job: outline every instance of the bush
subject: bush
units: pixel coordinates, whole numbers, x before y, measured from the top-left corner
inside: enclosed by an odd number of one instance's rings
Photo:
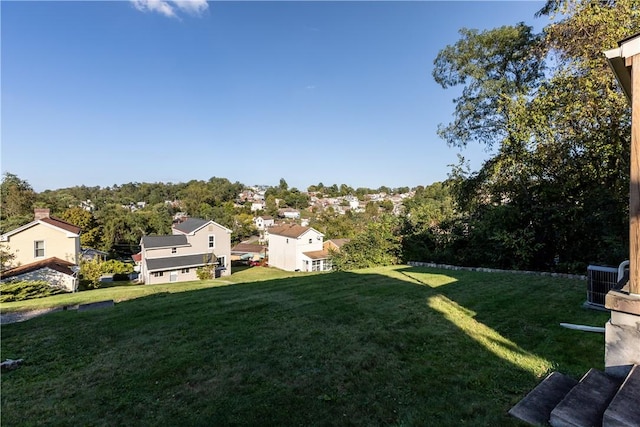
[[[200,267],[196,269],[196,274],[199,280],[210,280],[214,278],[215,276],[215,266],[213,265],[205,265],[207,266]]]
[[[12,281],[14,282],[0,283],[0,302],[7,302],[20,301],[30,299],[46,297],[65,292],[61,289],[50,285],[44,281]]]
[[[82,261],[80,265],[80,274],[81,278],[80,285],[81,290],[90,289],[96,289],[100,287],[100,277],[106,274],[114,274],[114,280],[117,280],[115,276],[124,277],[122,280],[128,280],[128,274],[133,272],[133,266],[118,260],[111,260],[104,262],[97,259]]]

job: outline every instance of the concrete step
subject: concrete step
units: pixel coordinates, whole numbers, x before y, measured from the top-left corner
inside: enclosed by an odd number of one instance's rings
[[[558,372],[552,372],[519,402],[509,410],[509,414],[516,418],[533,425],[547,425],[552,411],[556,406],[578,382],[574,379]]]
[[[610,403],[621,385],[622,381],[611,377],[598,370],[591,369],[584,375],[580,381],[551,412],[549,423],[554,427],[597,427],[602,426],[604,413]]]
[[[640,365],[634,365],[607,409],[604,414],[603,421],[603,427],[636,427],[640,426]]]

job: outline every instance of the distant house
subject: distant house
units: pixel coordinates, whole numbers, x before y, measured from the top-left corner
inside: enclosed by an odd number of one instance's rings
[[[300,217],[300,211],[297,210],[292,208],[284,208],[279,210],[278,215],[284,218],[291,219],[299,219]]]
[[[231,274],[231,247],[230,238],[231,230],[215,222],[197,218],[189,218],[184,221],[173,226],[172,235],[154,236],[143,236],[140,243],[141,247],[140,278],[144,283],[150,284],[197,280],[196,269],[211,264],[215,265],[216,277]]]
[[[270,228],[269,233],[269,265],[278,268],[288,271],[323,271],[332,269],[329,251],[323,248],[323,239],[324,235],[315,229],[294,224],[289,224]]]
[[[336,252],[340,251],[340,250],[344,244],[349,242],[351,240],[349,239],[331,239],[324,242],[323,247],[326,251],[332,252],[330,251]]]
[[[18,265],[25,265],[45,260],[54,257],[75,264],[79,262],[81,249],[80,244],[80,238],[81,228],[50,215],[50,209],[34,209],[34,221],[10,231],[0,236],[0,242],[4,243],[15,256],[14,262]]]
[[[267,247],[262,245],[249,244],[245,243],[239,243],[231,249],[231,260],[258,261],[266,257]]]
[[[102,251],[92,248],[82,248],[80,258],[83,260],[98,260],[105,261],[108,254],[107,252]]]
[[[259,216],[255,218],[254,219],[254,223],[257,229],[261,231],[264,230],[269,227],[273,226],[275,222],[273,217],[265,215],[266,216]]]
[[[49,258],[16,267],[2,272],[1,277],[1,282],[22,281],[44,281],[53,287],[57,287],[70,292],[77,291],[77,271],[78,267],[73,263],[54,257]]]
[[[264,210],[266,206],[264,202],[262,201],[255,201],[257,202],[252,202],[251,207],[251,211],[253,212],[257,211]]]

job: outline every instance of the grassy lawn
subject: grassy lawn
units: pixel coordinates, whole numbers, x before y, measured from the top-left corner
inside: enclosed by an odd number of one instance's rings
[[[52,297],[5,303],[0,304],[0,312],[4,313],[74,305],[107,300],[112,300],[119,302],[161,293],[176,293],[246,282],[252,282],[287,277],[294,277],[300,273],[285,272],[280,270],[258,267],[234,267],[232,275],[209,281],[201,281],[185,282],[177,284],[145,285],[137,285],[125,282],[111,282],[103,283],[100,289],[56,295]]]
[[[65,311],[2,327],[2,358],[25,358],[25,364],[17,370],[2,374],[1,425],[294,425],[315,426],[336,425],[499,426],[520,425],[505,413],[551,369],[579,377],[592,367],[604,368],[604,335],[561,329],[560,322],[603,326],[609,314],[582,310],[586,283],[575,280],[521,275],[452,271],[400,266],[340,273],[310,275],[285,273],[263,268],[247,269],[229,277],[232,287],[210,284],[174,284],[157,293],[134,299],[126,298],[112,308],[85,312]],[[186,292],[169,293],[172,286]]]

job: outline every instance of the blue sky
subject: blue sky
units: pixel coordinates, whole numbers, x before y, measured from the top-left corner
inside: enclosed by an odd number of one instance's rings
[[[217,176],[248,184],[277,185],[280,178],[302,190],[317,182],[374,188],[425,185],[445,179],[459,152],[468,159],[475,170],[488,155],[481,146],[470,146],[463,151],[449,147],[436,134],[438,124],[451,122],[456,90],[443,90],[432,79],[433,61],[440,49],[459,40],[459,27],[487,29],[524,21],[539,30],[548,22],[533,17],[544,1],[456,2],[266,2],[247,2],[95,1],[43,2],[1,1],[1,97],[1,169],[28,181],[38,191],[79,185],[102,186],[132,182],[183,182]]]

